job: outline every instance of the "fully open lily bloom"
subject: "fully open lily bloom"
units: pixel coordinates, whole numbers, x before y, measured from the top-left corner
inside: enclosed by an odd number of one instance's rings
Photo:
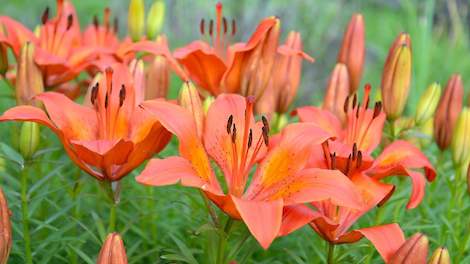
[[[257,100],[266,88],[272,72],[280,30],[280,20],[274,17],[265,18],[260,23],[248,42],[229,45],[237,30],[235,19],[231,23],[222,15],[222,3],[217,3],[216,8],[216,19],[208,21],[202,19],[200,25],[201,35],[209,39],[211,44],[201,40],[195,41],[182,48],[175,50],[174,55],[187,71],[192,81],[199,87],[206,91],[206,94],[217,95],[223,93],[238,93],[244,95],[254,95]]]
[[[368,109],[369,101],[370,85],[365,90],[363,105],[357,102],[357,97],[353,96],[352,103],[349,96],[345,103],[346,122],[342,125],[338,118],[332,113],[323,109],[309,106],[300,108],[296,111],[302,122],[312,122],[333,134],[336,139],[323,144],[322,148],[318,148],[310,158],[309,166],[341,171],[345,176],[349,178],[360,192],[364,201],[363,207],[359,210],[353,210],[335,205],[327,201],[312,203],[317,209],[316,218],[311,224],[315,231],[331,243],[353,243],[362,237],[361,232],[347,231],[360,217],[378,205],[385,202],[391,195],[395,188],[393,185],[380,182],[381,179],[388,176],[397,175],[407,176],[411,178],[413,184],[410,199],[406,208],[415,208],[423,199],[425,188],[425,176],[416,169],[424,169],[426,177],[431,182],[437,174],[428,160],[416,147],[405,141],[396,141],[386,147],[380,155],[374,159],[370,153],[380,144],[382,130],[386,115],[382,112],[380,102],[376,103],[374,109]]]
[[[33,121],[49,127],[60,139],[67,153],[75,164],[94,177],[100,180],[117,181],[126,175],[146,159],[162,149],[169,141],[170,135],[160,124],[155,117],[139,107],[134,97],[134,84],[127,67],[117,64],[97,76],[91,85],[83,106],[79,105],[60,93],[48,92],[39,95],[35,98],[44,104],[45,110],[31,106],[19,106],[8,110],[0,117],[0,121],[14,120],[19,121]]]
[[[232,218],[243,220],[252,234],[264,248],[268,248],[276,236],[288,233],[299,228],[311,220],[310,216],[303,215],[301,211],[290,211],[291,206],[311,201],[319,201],[329,199],[341,205],[356,208],[360,207],[360,200],[351,183],[348,179],[336,171],[317,169],[304,169],[309,156],[310,145],[324,142],[330,136],[312,124],[296,124],[286,127],[277,145],[268,151],[269,139],[269,126],[266,119],[256,122],[253,116],[254,99],[232,94],[223,94],[218,97],[208,110],[202,135],[198,134],[194,117],[186,108],[161,100],[147,101],[142,106],[154,114],[167,129],[178,137],[180,155],[162,159],[153,159],[136,179],[140,183],[153,186],[174,184],[179,182],[183,185],[202,189],[209,199]],[[223,174],[227,188],[225,192],[211,165],[211,159],[217,164]],[[250,173],[256,163],[259,163],[251,180]],[[305,135],[316,135],[309,138]]]

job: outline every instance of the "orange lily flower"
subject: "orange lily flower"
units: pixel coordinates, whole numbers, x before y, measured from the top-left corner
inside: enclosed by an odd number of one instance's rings
[[[280,23],[279,19],[272,17],[267,18],[260,22],[256,30],[247,43],[229,44],[236,32],[236,23],[234,19],[230,24],[222,13],[222,5],[219,1],[216,6],[216,15],[215,26],[213,20],[206,24],[206,20],[202,19],[200,25],[201,35],[211,39],[212,45],[201,40],[195,41],[182,48],[175,50],[174,55],[187,71],[192,81],[201,88],[211,95],[218,95],[222,93],[239,93],[243,95],[254,95],[257,100],[266,88],[271,75],[278,42]]]
[[[254,98],[231,94],[224,94],[217,97],[210,107],[205,118],[202,134],[198,134],[195,117],[186,108],[160,100],[147,101],[142,106],[155,115],[166,128],[178,137],[180,156],[175,156],[164,159],[153,159],[136,179],[141,184],[159,186],[174,184],[179,182],[183,185],[202,189],[210,200],[232,218],[244,221],[250,231],[264,249],[268,248],[276,236],[287,234],[308,223],[312,219],[299,210],[291,211],[292,206],[312,201],[318,201],[330,199],[339,204],[356,208],[360,207],[360,200],[351,183],[348,179],[336,171],[317,169],[304,169],[309,156],[310,145],[324,142],[330,136],[313,124],[294,124],[286,127],[276,145],[268,151],[269,139],[269,126],[266,119],[256,122],[253,116]],[[225,193],[211,166],[211,158],[221,170],[227,186]],[[256,169],[250,181],[250,172],[257,163]]]
[[[47,92],[34,97],[44,104],[45,110],[31,106],[18,106],[8,110],[0,117],[0,121],[33,121],[49,127],[60,139],[67,153],[74,163],[88,173],[99,180],[117,181],[126,175],[146,159],[163,149],[170,139],[170,135],[154,117],[139,107],[135,99],[134,89],[132,79],[126,66],[117,64],[97,76],[90,87],[83,105],[79,105],[61,94],[53,92]]]
[[[376,103],[373,110],[368,108],[369,100],[370,86],[366,86],[362,107],[354,95],[353,100],[346,99],[345,105],[346,121],[343,127],[338,118],[332,113],[323,109],[309,106],[300,108],[296,111],[301,121],[313,123],[330,132],[337,139],[323,144],[322,148],[311,152],[317,154],[310,156],[309,167],[326,168],[333,170],[339,170],[351,180],[360,192],[365,203],[360,210],[352,210],[348,208],[341,207],[326,201],[312,204],[317,208],[316,218],[311,224],[315,231],[331,243],[351,243],[363,238],[361,232],[356,230],[348,232],[348,230],[356,220],[376,206],[385,202],[393,193],[395,186],[379,182],[382,178],[394,175],[409,176],[413,184],[411,196],[406,208],[415,208],[422,200],[424,195],[426,178],[430,181],[434,180],[436,173],[429,161],[416,147],[405,141],[396,141],[386,147],[380,155],[374,160],[370,153],[380,144],[382,130],[386,115],[382,111],[380,102]],[[424,169],[425,176],[415,169]]]

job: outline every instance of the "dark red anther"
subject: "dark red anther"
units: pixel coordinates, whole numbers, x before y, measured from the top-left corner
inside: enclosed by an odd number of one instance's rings
[[[334,170],[336,169],[336,152],[332,153],[334,154],[330,154],[331,162],[331,169]]]
[[[269,133],[270,131],[269,123],[268,122],[266,117],[264,116],[262,116],[262,119],[263,127],[266,128],[266,132]]]
[[[236,126],[237,125],[233,124],[232,135],[231,140],[232,138],[232,143],[235,143],[236,142],[236,138],[237,132]]]
[[[213,35],[214,23],[212,19],[211,19],[209,23],[209,35],[211,36]]]
[[[369,97],[366,98],[365,109],[368,109],[369,108],[369,104],[370,100]]]
[[[355,160],[357,153],[357,144],[355,143],[353,144],[352,153],[352,160]]]
[[[41,15],[41,20],[42,24],[46,24],[49,18],[49,7],[45,7],[47,8],[43,11],[42,17]]]
[[[114,20],[113,28],[114,32],[115,33],[117,34],[119,30],[119,22],[118,17],[115,17]]]
[[[205,20],[203,19],[201,19],[200,24],[200,31],[201,35],[204,35],[205,33]]]
[[[126,90],[124,84],[122,84],[121,89],[119,93],[119,106],[121,107],[123,105],[126,95]]]
[[[359,112],[361,104],[359,103],[356,110],[356,118],[360,117],[359,116]]]
[[[349,154],[346,165],[345,172],[344,171],[345,175],[348,175],[351,165],[351,154]]]
[[[224,35],[227,33],[227,20],[224,16],[222,20],[223,31]]]
[[[354,94],[353,101],[352,109],[353,107],[353,110],[356,106],[357,102],[357,94]]]
[[[359,150],[356,164],[356,168],[360,168],[362,164],[362,152],[360,151]]]
[[[93,87],[91,91],[90,100],[93,106],[95,104],[98,94],[99,87],[99,83],[96,83]]]
[[[67,18],[67,25],[66,30],[69,30],[73,24],[73,15],[71,14],[69,14]]]
[[[251,127],[249,131],[248,142],[248,148],[249,148],[251,147],[253,138],[252,130]]]
[[[349,104],[350,96],[348,95],[345,100],[344,104],[344,108],[343,109],[346,114],[347,114],[349,108]]]
[[[227,134],[230,134],[231,133],[231,129],[233,122],[233,115],[230,115],[228,119],[227,124],[226,131],[227,129]]]
[[[376,118],[380,113],[382,109],[382,105],[381,101],[379,101],[375,103],[374,109],[373,118]]]
[[[231,33],[233,37],[235,35],[237,30],[236,23],[235,19],[232,19],[232,33]]]
[[[108,95],[106,92],[105,101],[105,108],[109,107],[108,106]]]
[[[99,21],[97,15],[94,15],[93,20],[93,24],[96,30],[97,28],[98,30],[99,25]]]
[[[268,146],[269,144],[269,137],[268,132],[269,134],[267,127],[263,126],[262,130],[262,134],[265,145]]]

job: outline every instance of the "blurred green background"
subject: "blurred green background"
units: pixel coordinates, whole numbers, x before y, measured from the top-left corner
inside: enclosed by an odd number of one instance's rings
[[[337,54],[344,30],[352,14],[358,12],[363,13],[366,24],[366,65],[363,83],[370,82],[376,90],[380,83],[382,68],[390,44],[400,32],[405,31],[411,34],[413,51],[413,76],[408,107],[411,114],[421,92],[434,80],[444,85],[453,72],[461,73],[466,86],[470,85],[470,56],[469,43],[470,1],[449,0],[331,1],[310,0],[288,1],[283,0],[263,1],[238,0],[234,1],[222,1],[227,18],[235,18],[238,24],[238,40],[246,40],[263,17],[274,15],[281,18],[284,37],[290,30],[300,31],[303,37],[305,51],[317,59],[314,64],[304,64],[302,84],[295,104],[302,105],[321,102],[326,81],[335,64]],[[42,129],[42,151],[47,153],[31,176],[31,214],[34,221],[32,231],[34,256],[37,263],[93,263],[104,238],[109,208],[95,180],[81,172],[72,164],[55,137],[46,129]],[[118,224],[125,241],[130,263],[175,263],[177,257],[184,258],[179,262],[195,263],[191,256],[203,257],[202,244],[212,239],[205,235],[207,216],[198,191],[178,186],[162,188],[148,188],[134,183],[137,170],[123,180],[123,193],[118,215]],[[357,226],[365,227],[370,225],[398,221],[408,235],[418,231],[424,232],[430,236],[432,250],[439,245],[447,245],[453,257],[460,253],[462,262],[470,261],[469,252],[458,252],[460,241],[459,232],[470,234],[468,228],[456,232],[451,218],[442,216],[447,209],[446,201],[451,199],[447,189],[442,189],[450,176],[447,170],[441,169],[437,181],[427,191],[424,203],[417,209],[410,211],[402,210],[409,196],[409,181],[400,181],[401,187],[381,213],[372,212],[363,217]],[[268,252],[263,250],[250,238],[244,245],[243,252],[249,259],[248,263],[316,263],[324,261],[324,243],[307,227],[286,238],[277,239]],[[167,9],[163,32],[169,37],[172,50],[191,41],[199,38],[199,22],[201,18],[214,18],[215,1],[166,0]],[[19,195],[18,169],[9,162],[6,171],[0,179],[9,199],[13,214],[14,242],[10,263],[22,263],[23,252]],[[75,5],[83,28],[90,23],[95,14],[101,18],[103,9],[108,6],[119,20],[121,38],[127,30],[127,15],[128,1],[72,0]],[[55,10],[55,0],[17,0],[1,2],[0,14],[10,16],[33,28],[40,20],[41,14],[47,5]],[[338,255],[342,263],[363,262],[381,263],[380,257],[366,240],[355,245],[338,247]],[[5,143],[11,144],[9,137],[14,124],[2,124],[1,135]],[[237,224],[231,247],[246,230],[242,224]],[[160,156],[173,155],[176,151],[176,141],[174,140]],[[2,99],[0,110],[15,105],[12,99]],[[436,163],[437,155],[429,155],[432,162]],[[73,192],[79,188],[81,194],[75,198]],[[444,162],[450,163],[450,159],[441,156]],[[151,0],[145,0],[147,8]]]

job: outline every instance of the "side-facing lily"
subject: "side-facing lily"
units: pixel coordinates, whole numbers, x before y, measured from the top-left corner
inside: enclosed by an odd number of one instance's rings
[[[67,153],[74,163],[88,173],[99,180],[117,181],[126,175],[146,159],[162,149],[168,142],[171,136],[151,114],[139,107],[135,98],[133,81],[127,67],[119,63],[109,68],[102,74],[98,74],[91,84],[83,105],[79,105],[60,93],[48,92],[38,95],[34,98],[43,103],[45,110],[31,106],[19,106],[9,109],[0,117],[0,121],[33,121],[49,127],[60,139]]]
[[[310,215],[303,215],[301,211],[290,212],[291,206],[313,201],[320,201],[330,199],[337,204],[357,208],[361,206],[359,196],[350,181],[339,172],[319,169],[304,169],[309,157],[311,144],[319,144],[331,136],[313,124],[295,124],[287,126],[273,148],[268,150],[269,142],[269,126],[267,120],[255,121],[253,114],[254,98],[231,94],[221,94],[213,102],[204,118],[202,129],[197,129],[197,119],[193,113],[178,105],[160,100],[147,101],[142,106],[155,115],[163,125],[179,139],[180,156],[151,160],[142,173],[137,178],[138,182],[146,185],[159,186],[180,183],[184,185],[202,189],[210,200],[232,218],[243,220],[252,234],[264,248],[268,248],[277,235],[284,235],[299,228],[311,220]],[[227,187],[225,191],[211,166],[211,159],[215,162],[222,172]],[[256,170],[250,179],[250,173],[257,162]]]

